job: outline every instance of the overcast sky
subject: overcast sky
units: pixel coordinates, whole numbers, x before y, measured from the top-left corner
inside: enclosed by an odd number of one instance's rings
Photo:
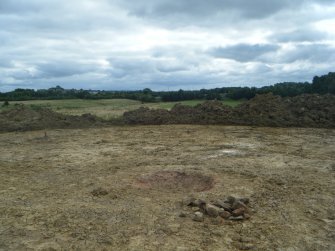
[[[321,75],[335,70],[335,0],[329,0],[139,0],[133,1],[119,0],[0,0],[0,91],[8,91],[17,88],[47,88],[57,85],[67,88],[118,90],[150,88],[154,90],[197,89],[230,86],[261,86],[287,81],[311,81],[314,75]]]

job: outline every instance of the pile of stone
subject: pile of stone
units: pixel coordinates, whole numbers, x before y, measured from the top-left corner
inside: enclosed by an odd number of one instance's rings
[[[214,201],[216,202],[209,203],[201,199],[190,198],[184,199],[184,205],[188,206],[194,213],[192,220],[200,222],[204,221],[205,216],[207,216],[215,218],[220,217],[226,220],[239,221],[245,220],[250,218],[250,211],[247,205],[249,204],[249,198],[236,198],[232,196],[228,196],[226,199],[220,200]]]

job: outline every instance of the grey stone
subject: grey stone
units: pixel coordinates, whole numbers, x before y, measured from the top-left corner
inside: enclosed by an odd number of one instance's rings
[[[213,202],[214,205],[222,208],[227,211],[231,211],[231,204],[225,202],[221,200],[217,200],[214,204]]]
[[[188,196],[184,198],[183,197],[182,203],[183,205],[188,206],[193,206],[193,203],[197,200],[192,196]]]
[[[235,217],[234,216],[230,216],[229,219],[230,220],[236,221],[240,221],[244,219],[244,217],[243,216],[239,216]]]
[[[202,222],[204,221],[204,216],[202,212],[196,212],[193,217],[193,221]]]
[[[219,212],[221,211],[220,208],[217,207],[211,204],[207,204],[205,208],[205,211],[208,215],[212,217],[216,217],[219,216]]]
[[[232,205],[236,200],[236,198],[232,196],[228,196],[224,202]]]
[[[242,202],[238,200],[236,200],[232,205],[232,210],[237,210],[235,209],[243,208],[247,209],[247,206]]]
[[[231,213],[227,211],[222,211],[224,212],[220,212],[220,216],[225,219],[228,219],[231,215]]]

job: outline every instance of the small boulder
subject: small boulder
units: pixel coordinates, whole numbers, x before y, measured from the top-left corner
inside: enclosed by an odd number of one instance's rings
[[[222,208],[227,211],[231,211],[231,204],[225,202],[221,200],[217,200],[214,204],[213,202],[214,205],[219,207]]]
[[[237,210],[235,209],[243,208],[247,209],[247,206],[242,202],[238,200],[237,201],[236,199],[232,205],[232,210]]]
[[[205,201],[201,199],[198,199],[194,201],[192,205],[193,206],[201,208],[205,206],[206,205],[206,201]]]
[[[205,207],[205,210],[206,214],[207,214],[212,217],[216,217],[219,216],[220,210],[221,212],[220,208],[217,207],[211,204],[207,204]]]
[[[193,217],[193,221],[199,222],[203,222],[204,220],[204,216],[202,212],[196,212]]]
[[[196,200],[193,196],[188,196],[184,198],[182,202],[183,205],[188,206],[192,206],[193,204]]]
[[[231,213],[227,211],[222,211],[224,212],[220,212],[220,216],[225,219],[228,219],[231,215]]]
[[[229,204],[232,205],[236,200],[236,198],[232,196],[228,196],[225,200],[224,202]]]
[[[246,211],[246,209],[242,207],[241,208],[235,209],[232,213],[233,216],[239,216],[244,215],[244,214]]]

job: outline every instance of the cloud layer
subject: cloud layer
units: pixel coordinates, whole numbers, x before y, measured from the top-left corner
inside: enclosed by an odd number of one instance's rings
[[[1,0],[0,8],[0,91],[6,91],[18,88],[48,88],[59,84],[66,88],[105,89],[109,90],[140,89],[147,87],[157,90],[191,89],[208,88],[227,86],[258,86],[285,81],[310,81],[314,75],[327,73],[335,70],[335,24],[335,2],[330,0],[304,0],[300,1],[278,0],[210,0],[206,1],[194,0],[139,0],[134,2],[119,0],[75,0],[71,1],[59,0]]]

